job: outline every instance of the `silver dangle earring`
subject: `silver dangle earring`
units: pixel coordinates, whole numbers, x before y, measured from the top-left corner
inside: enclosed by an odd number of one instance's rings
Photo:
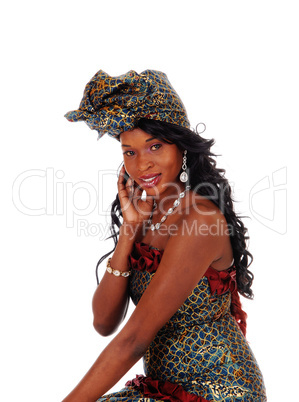
[[[141,199],[142,201],[146,201],[147,197],[147,194],[145,190],[143,190],[141,195]]]
[[[187,150],[184,150],[183,162],[182,167],[183,172],[180,175],[180,181],[184,183],[188,181],[188,175],[186,171],[187,167],[187,158],[186,153],[187,155]]]

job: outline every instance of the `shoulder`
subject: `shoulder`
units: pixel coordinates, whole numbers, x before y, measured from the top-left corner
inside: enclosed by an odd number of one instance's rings
[[[167,256],[171,253],[178,258],[188,258],[189,255],[193,259],[203,255],[211,262],[222,257],[224,248],[230,243],[228,226],[225,218],[220,209],[209,200],[203,197],[198,196],[184,204],[180,215],[173,224],[169,226],[168,230],[169,234],[168,240],[164,251],[168,251]]]
[[[180,218],[177,220],[178,234],[186,234],[192,236],[192,234],[199,235],[209,235],[217,236],[225,233],[227,228],[227,223],[225,217],[217,206],[211,201],[204,197],[200,196],[196,193],[190,192],[190,196],[183,209]]]

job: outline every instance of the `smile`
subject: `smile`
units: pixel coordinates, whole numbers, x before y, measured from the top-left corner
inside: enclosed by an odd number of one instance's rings
[[[159,182],[161,178],[161,174],[160,174],[146,178],[139,178],[142,186],[147,188],[151,187],[156,186],[158,182]]]
[[[142,181],[149,182],[153,181],[153,180],[159,176],[160,175],[157,175],[153,177],[148,179],[142,179]]]

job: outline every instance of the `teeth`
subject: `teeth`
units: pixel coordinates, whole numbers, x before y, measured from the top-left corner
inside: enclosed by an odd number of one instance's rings
[[[146,182],[150,182],[154,180],[154,179],[158,177],[158,175],[153,177],[152,177],[148,179],[141,179]]]

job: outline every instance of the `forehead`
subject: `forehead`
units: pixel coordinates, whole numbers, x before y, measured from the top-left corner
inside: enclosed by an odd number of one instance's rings
[[[127,145],[133,146],[134,145],[142,145],[146,144],[156,137],[152,135],[148,134],[144,131],[139,128],[134,128],[136,129],[126,131],[120,134],[120,141],[122,145],[122,146]]]

